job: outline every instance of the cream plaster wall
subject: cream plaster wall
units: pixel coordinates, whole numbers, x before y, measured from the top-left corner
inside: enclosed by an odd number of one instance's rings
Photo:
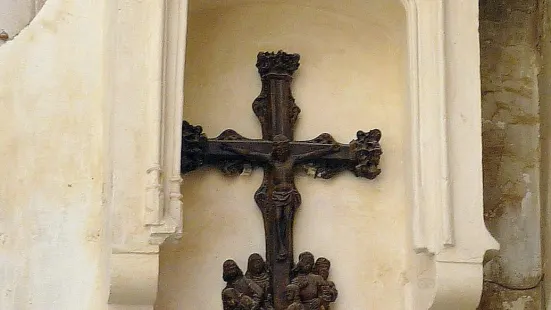
[[[325,131],[331,132],[338,141],[347,142],[353,139],[358,129],[380,128],[383,132],[383,173],[376,181],[360,180],[347,173],[329,181],[316,180],[303,176],[297,178],[297,185],[303,196],[295,226],[295,254],[308,250],[319,256],[326,256],[333,262],[332,277],[341,292],[333,309],[403,309],[403,286],[405,281],[409,248],[409,202],[406,190],[407,167],[408,107],[406,101],[407,58],[405,13],[399,1],[356,1],[337,8],[329,1],[305,2],[264,1],[262,5],[246,2],[242,5],[202,8],[197,1],[191,3],[186,60],[184,119],[203,126],[208,136],[213,137],[226,128],[232,128],[249,137],[260,137],[260,126],[251,109],[252,100],[258,95],[260,83],[255,67],[256,53],[262,50],[283,50],[302,54],[301,67],[295,75],[294,94],[302,111],[296,131],[296,139],[310,139]],[[192,305],[196,309],[221,309],[220,291],[223,286],[221,267],[224,259],[233,258],[245,269],[247,256],[255,251],[264,254],[264,238],[261,216],[252,197],[261,181],[262,171],[256,171],[250,176],[228,179],[215,170],[202,170],[185,176],[182,188],[184,207],[184,229],[182,241],[177,244],[166,244],[161,251],[160,281],[157,310],[183,309]]]
[[[0,48],[0,146],[0,252],[0,310],[97,310],[106,308],[105,262],[102,250],[105,238],[102,202],[102,185],[104,181],[102,152],[104,146],[103,133],[104,87],[103,72],[104,1],[91,1],[49,0],[32,23],[15,38]]]

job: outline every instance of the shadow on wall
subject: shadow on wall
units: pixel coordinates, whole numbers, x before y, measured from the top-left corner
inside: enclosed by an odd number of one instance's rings
[[[16,37],[34,18],[47,0],[19,0],[15,1],[11,0],[0,0],[0,46]]]

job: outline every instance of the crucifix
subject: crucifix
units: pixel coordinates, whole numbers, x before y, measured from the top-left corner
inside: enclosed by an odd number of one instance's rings
[[[215,138],[209,139],[204,135],[200,126],[193,126],[184,121],[183,125],[181,170],[183,175],[205,165],[217,166],[227,175],[237,175],[248,169],[259,167],[264,169],[264,179],[253,197],[263,215],[266,244],[266,261],[257,253],[250,256],[248,269],[245,275],[233,260],[227,260],[223,267],[223,277],[227,284],[222,294],[224,310],[239,309],[285,310],[289,309],[328,310],[330,303],[335,301],[337,293],[334,283],[327,280],[330,263],[326,258],[319,258],[314,263],[314,256],[308,252],[300,253],[299,260],[295,265],[293,257],[293,222],[296,211],[301,203],[301,197],[294,183],[294,175],[300,167],[317,177],[328,179],[342,171],[349,170],[359,177],[374,179],[381,171],[378,166],[382,152],[380,145],[381,131],[376,128],[368,132],[358,131],[356,139],[347,144],[340,144],[327,132],[307,141],[294,141],[294,127],[300,111],[291,93],[292,76],[299,66],[300,55],[280,52],[259,52],[256,65],[262,81],[261,94],[254,100],[252,107],[262,126],[262,139],[247,139],[229,128]]]

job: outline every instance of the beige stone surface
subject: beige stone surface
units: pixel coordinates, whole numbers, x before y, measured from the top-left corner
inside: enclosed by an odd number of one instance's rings
[[[550,193],[549,188],[551,173],[550,166],[551,168],[551,146],[550,133],[551,125],[549,116],[551,112],[551,105],[549,104],[551,97],[551,42],[549,39],[551,35],[551,18],[550,11],[551,7],[549,2],[544,2],[539,5],[541,20],[540,46],[541,58],[541,71],[539,77],[541,128],[542,150],[541,166],[542,170],[541,189],[542,200],[543,252],[543,273],[549,275],[551,271],[551,264],[549,264],[551,257],[551,234]],[[545,302],[544,306],[547,308],[551,307],[551,288],[550,277],[546,276],[543,279],[543,298]]]
[[[2,108],[0,115],[0,175],[0,266],[0,310],[71,310],[76,309],[95,310],[104,308],[106,295],[105,270],[103,251],[106,234],[102,200],[103,168],[102,164],[103,138],[102,115],[104,94],[103,47],[104,2],[49,0],[36,19],[13,40],[0,47],[0,104]]]
[[[485,218],[489,229],[502,246],[499,254],[493,255],[485,267],[485,280],[491,283],[485,287],[481,309],[509,309],[503,304],[517,299],[524,294],[537,301],[540,292],[538,286],[543,276],[542,261],[540,192],[542,188],[540,177],[541,170],[540,125],[540,88],[538,78],[540,71],[538,46],[539,42],[538,32],[541,19],[538,1],[482,1],[481,6],[481,26],[483,141],[484,195]],[[522,309],[541,309],[538,302],[526,302]]]
[[[179,195],[173,194],[169,187],[160,185],[162,113],[171,114],[171,109],[161,107],[170,100],[161,97],[161,89],[171,96],[179,92],[163,85],[163,63],[175,67],[178,62],[163,54],[163,44],[165,28],[165,1],[100,1],[96,3],[50,0],[32,23],[16,38],[0,47],[2,83],[0,87],[0,101],[3,106],[1,139],[3,147],[0,159],[9,165],[2,165],[3,179],[0,183],[0,229],[1,243],[0,309],[108,309],[132,309],[136,307],[152,307],[157,292],[158,258],[158,243],[177,232],[179,224]],[[166,9],[174,13],[186,8],[178,2],[166,3]],[[185,25],[176,24],[172,42],[178,42],[178,32],[185,32]],[[165,169],[166,184],[180,182]],[[172,209],[173,214],[162,209],[165,198]],[[181,43],[176,43],[176,48],[183,51]],[[167,195],[161,194],[163,188],[167,188]]]

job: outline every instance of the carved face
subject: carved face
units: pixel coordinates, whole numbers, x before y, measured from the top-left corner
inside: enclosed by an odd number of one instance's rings
[[[286,297],[287,301],[291,303],[294,301],[295,301],[295,297],[297,296],[299,292],[299,288],[297,285],[291,284],[287,286],[286,291]]]
[[[306,252],[299,254],[299,261],[300,269],[305,273],[309,273],[311,272],[314,265],[314,257],[311,253],[307,252]]]
[[[329,270],[325,268],[321,268],[318,270],[318,274],[325,280],[327,280],[329,274]]]
[[[308,260],[303,263],[303,270],[308,273],[312,271],[313,261]]]
[[[241,270],[235,262],[236,261],[230,260],[228,260],[224,262],[223,267],[223,278],[225,282],[231,281],[235,279],[239,276],[243,274]]]
[[[248,267],[248,271],[255,275],[258,275],[264,272],[265,267],[265,263],[261,256],[258,254],[252,254],[249,258]]]
[[[256,260],[253,264],[253,270],[256,274],[260,274],[263,271],[264,267],[264,263],[262,261]]]
[[[323,285],[321,288],[321,298],[323,301],[330,302],[334,301],[333,299],[333,295],[329,286],[327,285]]]
[[[244,295],[242,295],[239,301],[241,306],[244,308],[242,309],[253,309],[253,308],[255,304],[254,300],[248,296]]]
[[[329,273],[330,265],[330,261],[325,258],[321,257],[316,260],[316,262],[314,266],[315,273],[323,277],[324,280],[327,280]]]
[[[228,288],[230,289],[225,289],[222,294],[222,298],[224,305],[229,305],[227,306],[233,307],[237,306],[238,300],[238,295],[236,290],[232,288]]]

